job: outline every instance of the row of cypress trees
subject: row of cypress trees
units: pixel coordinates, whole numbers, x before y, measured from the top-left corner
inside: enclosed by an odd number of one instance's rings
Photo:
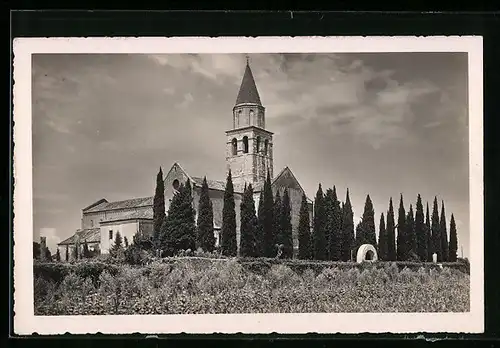
[[[298,257],[302,259],[333,260],[349,261],[359,246],[363,244],[372,244],[377,248],[380,259],[391,261],[399,260],[432,261],[432,254],[436,253],[439,262],[446,261],[457,261],[457,232],[453,213],[450,222],[450,241],[448,238],[444,202],[441,207],[441,216],[439,216],[437,198],[434,198],[432,217],[430,217],[428,203],[425,218],[421,198],[418,194],[415,213],[412,204],[406,214],[401,194],[397,225],[395,221],[392,197],[385,217],[383,212],[380,216],[378,242],[375,231],[375,215],[371,198],[367,195],[363,214],[360,222],[354,227],[352,204],[347,190],[345,202],[338,200],[335,186],[324,193],[320,183],[315,198],[311,232],[310,210],[307,198],[303,195],[299,214],[298,237]],[[203,180],[198,207],[198,218],[193,207],[192,188],[189,179],[185,184],[181,184],[176,195],[172,199],[166,216],[165,208],[163,174],[161,168],[158,174],[154,203],[154,221],[152,245],[156,250],[162,250],[163,255],[173,255],[179,250],[200,248],[207,251],[213,251],[215,247],[215,238],[213,232],[213,208],[206,179]],[[245,186],[240,207],[240,256],[262,257],[275,257],[278,251],[282,258],[293,258],[293,245],[290,197],[286,189],[281,196],[279,191],[273,196],[269,172],[260,195],[257,212],[255,207],[253,186]],[[220,245],[222,254],[228,256],[237,256],[236,209],[231,171],[228,173],[223,201],[222,224]]]
[[[315,198],[313,230],[312,237],[308,238],[305,227],[299,226],[299,257],[323,260],[337,260],[348,261],[359,247],[364,244],[371,244],[377,248],[379,259],[390,261],[432,261],[432,255],[436,252],[438,262],[448,261],[453,262],[457,260],[457,233],[455,219],[452,213],[450,224],[450,240],[448,236],[444,200],[441,206],[441,215],[439,217],[437,197],[434,198],[433,212],[430,218],[428,203],[425,218],[421,196],[417,197],[415,214],[412,204],[406,214],[402,194],[400,200],[397,223],[395,221],[392,197],[389,202],[389,208],[385,217],[383,212],[380,216],[378,242],[377,240],[373,204],[368,194],[366,198],[363,215],[354,232],[352,207],[350,202],[348,189],[345,203],[340,202],[337,198],[335,187],[328,189],[324,195],[320,184]],[[312,239],[312,248],[310,245]]]

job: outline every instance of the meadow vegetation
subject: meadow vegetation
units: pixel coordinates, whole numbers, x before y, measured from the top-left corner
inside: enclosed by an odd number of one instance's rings
[[[461,312],[469,310],[469,274],[462,269],[451,267],[435,267],[431,264],[399,265],[393,262],[367,264],[320,262],[291,261],[287,264],[267,259],[222,259],[199,257],[178,257],[153,260],[146,265],[136,266],[98,261],[84,260],[74,263],[35,263],[34,268],[35,315],[97,315],[128,314],[197,314],[220,313],[377,312]]]

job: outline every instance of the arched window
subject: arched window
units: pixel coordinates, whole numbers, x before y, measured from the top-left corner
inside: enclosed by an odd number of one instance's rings
[[[268,151],[268,139],[265,139],[264,146],[264,155],[267,155]]]
[[[175,179],[172,184],[173,189],[176,191],[178,191],[180,184],[178,179]]]
[[[240,122],[242,113],[242,110],[240,110],[239,109],[236,123],[236,127],[239,127],[240,126]]]
[[[256,141],[256,152],[259,153],[260,151],[260,144],[261,140],[260,136],[257,136]]]
[[[249,137],[245,136],[243,138],[243,151],[244,153],[248,153],[249,148],[248,145],[248,138]]]
[[[249,115],[249,125],[251,124],[255,124],[254,113],[254,111],[252,110],[250,110]]]
[[[233,138],[231,142],[232,146],[232,154],[233,156],[237,154],[237,139],[235,138]]]

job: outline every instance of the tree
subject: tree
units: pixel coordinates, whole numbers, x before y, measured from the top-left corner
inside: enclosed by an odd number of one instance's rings
[[[195,250],[196,235],[195,212],[193,205],[192,190],[190,180],[187,180],[185,185],[180,185],[178,194],[174,195],[169,208],[168,214],[162,227],[161,235],[163,236],[162,249],[166,255],[174,255],[181,250]]]
[[[406,224],[407,249],[407,260],[412,261],[417,261],[418,257],[417,250],[417,241],[415,231],[415,221],[413,207],[410,203],[410,207],[407,215]]]
[[[435,197],[433,205],[433,210],[431,219],[432,247],[432,254],[436,253],[438,262],[442,262],[442,250],[441,246],[440,225],[438,209],[437,197]]]
[[[40,258],[41,260],[41,247],[39,243],[35,242],[33,242],[33,259],[39,260]]]
[[[240,215],[241,219],[240,230],[240,256],[245,257],[256,257],[256,239],[255,237],[257,224],[257,220],[255,212],[255,205],[253,197],[253,189],[251,184],[244,190],[242,201],[240,205]]]
[[[406,225],[406,216],[403,202],[403,198],[402,193],[400,197],[400,202],[398,214],[397,238],[397,261],[405,261],[407,258],[407,254],[408,250],[407,246]]]
[[[342,237],[341,258],[343,261],[347,261],[351,260],[352,248],[353,250],[355,240],[354,231],[353,213],[349,195],[349,189],[347,189],[346,200],[343,206],[342,213]]]
[[[341,246],[342,242],[341,233],[341,214],[342,214],[339,201],[338,202],[335,185],[332,189],[328,189],[325,197],[326,217],[327,218],[326,229],[327,238],[328,246],[328,259],[336,261],[340,260],[341,254]]]
[[[425,224],[424,218],[424,214],[422,202],[420,194],[418,194],[416,205],[415,220],[415,225],[416,247],[416,252],[421,262],[422,261],[426,261],[428,256],[427,249],[427,237],[425,229],[426,229]]]
[[[396,242],[394,212],[392,198],[391,196],[389,204],[389,209],[387,215],[387,223],[386,227],[387,235],[387,258],[386,256],[387,261],[396,261],[397,257],[396,252]]]
[[[383,260],[387,260],[388,256],[388,240],[387,231],[385,226],[385,222],[384,215],[382,212],[380,216],[379,231],[378,253],[378,255],[379,259]]]
[[[426,244],[426,248],[427,254],[426,261],[431,262],[432,260],[432,252],[433,254],[432,247],[432,242],[431,227],[430,222],[429,205],[427,201],[426,206],[426,214],[425,225]]]
[[[282,258],[293,258],[293,238],[292,233],[291,212],[290,199],[289,194],[287,189],[285,189],[284,192],[281,207],[281,212],[280,216],[281,220],[280,226],[281,226],[280,232],[282,233],[278,236],[278,244],[283,245],[282,254]]]
[[[327,243],[325,229],[326,231],[326,209],[324,200],[325,200],[322,189],[321,184],[319,184],[315,199],[314,209],[313,228],[313,249],[314,259],[319,260],[327,260]]]
[[[263,203],[262,220],[261,218],[262,228],[262,236],[263,256],[271,258],[275,256],[275,243],[274,228],[273,224],[274,222],[273,218],[274,212],[274,205],[272,188],[270,175],[269,170],[264,184]]]
[[[224,196],[222,219],[221,244],[222,254],[226,256],[237,256],[236,218],[235,208],[234,193],[234,189],[232,181],[231,171],[229,171],[227,178]]]
[[[124,249],[122,244],[123,242],[120,232],[117,232],[115,236],[115,239],[113,244],[109,251],[111,256],[114,258],[119,258],[122,256],[123,256]]]
[[[357,228],[356,239],[356,247],[359,248],[363,244],[370,244],[376,247],[376,237],[374,217],[374,212],[373,205],[371,199],[369,195],[367,195],[365,203],[364,210],[360,225],[359,232]]]
[[[311,246],[310,220],[308,204],[305,194],[303,194],[302,197],[301,206],[299,214],[298,235],[299,250],[298,255],[298,259],[310,259],[312,255]]]
[[[129,243],[127,238],[125,235],[124,240],[124,244],[125,248],[128,248],[129,247]]]
[[[156,185],[155,194],[153,200],[153,244],[158,248],[160,244],[160,239],[161,229],[165,219],[165,205],[164,188],[164,184],[162,168],[160,167],[156,180]]]
[[[278,236],[282,235],[281,234],[281,222],[282,204],[281,197],[279,191],[280,190],[276,190],[276,194],[274,199],[273,208],[273,239],[272,237],[273,242],[272,246],[273,250],[273,257],[276,256],[277,250],[276,244],[277,245],[279,245]]]
[[[450,235],[449,248],[449,252],[448,261],[452,262],[456,262],[457,260],[458,241],[457,234],[456,225],[453,213],[451,216],[450,225]]]
[[[50,262],[51,260],[52,262],[52,255],[49,248],[47,247],[46,246],[44,251],[45,255],[45,260]]]
[[[334,226],[334,204],[333,189],[328,188],[325,193],[323,201],[324,205],[325,219],[325,232],[326,244],[327,252],[326,250],[327,259],[332,260],[330,253],[330,248],[335,242],[335,237],[333,232]]]
[[[256,237],[256,257],[263,257],[265,254],[266,244],[265,246],[264,229],[264,219],[265,215],[264,210],[264,192],[265,191],[261,190],[259,195],[259,199],[257,217],[257,225],[255,239]]]
[[[442,201],[442,205],[440,221],[440,226],[441,246],[442,260],[443,262],[447,262],[449,257],[448,243],[447,228],[445,212],[445,208],[444,201]]]
[[[91,256],[90,250],[89,250],[87,242],[88,241],[84,241],[83,248],[83,257],[86,258],[90,258]]]
[[[69,260],[69,247],[70,246],[66,245],[65,260],[67,263]]]
[[[56,256],[55,257],[57,262],[60,262],[61,261],[61,257],[59,247],[56,252]]]
[[[209,196],[209,189],[207,181],[205,176],[202,184],[198,206],[197,232],[196,239],[196,243],[197,247],[209,252],[213,251],[215,247],[214,222],[213,213],[213,207],[212,202]]]

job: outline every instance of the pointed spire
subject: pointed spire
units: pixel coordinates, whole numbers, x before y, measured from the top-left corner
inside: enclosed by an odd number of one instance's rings
[[[244,74],[236,102],[236,105],[246,103],[251,103],[261,105],[260,97],[258,92],[252,72],[249,63],[249,58],[247,54],[246,59],[246,66]]]

